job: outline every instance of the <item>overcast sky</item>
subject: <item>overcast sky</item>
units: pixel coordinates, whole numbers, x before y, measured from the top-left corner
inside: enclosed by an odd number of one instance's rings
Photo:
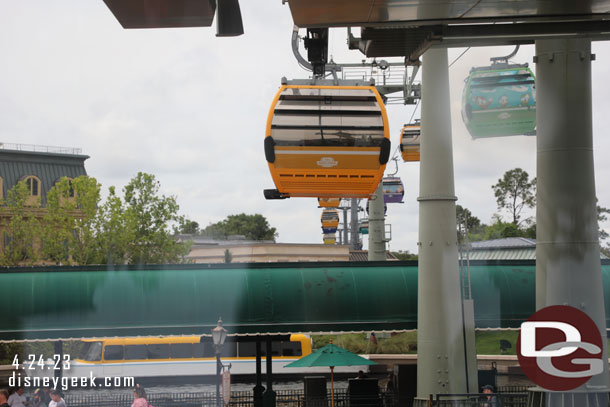
[[[87,173],[100,181],[105,189],[112,185],[122,188],[139,170],[157,175],[165,194],[176,196],[182,213],[204,226],[236,213],[262,213],[279,232],[279,242],[321,243],[320,212],[314,199],[299,198],[280,201],[265,201],[261,190],[274,187],[262,150],[265,126],[270,104],[282,78],[306,78],[309,73],[298,67],[290,48],[292,21],[289,8],[280,1],[241,1],[245,35],[233,38],[215,38],[215,27],[182,29],[124,30],[101,0],[32,0],[25,2],[2,2],[0,6],[0,142],[77,147],[92,158],[86,161]],[[513,137],[472,141],[461,119],[460,108],[464,79],[472,66],[488,65],[489,57],[508,54],[512,48],[473,48],[450,68],[452,122],[456,195],[459,203],[486,223],[498,212],[491,186],[508,170],[519,166],[535,177],[535,137]],[[593,42],[593,51],[598,55],[593,65],[593,120],[597,194],[601,205],[610,207],[610,162],[607,158],[610,142],[605,134],[609,125],[610,49],[607,43]],[[406,185],[405,203],[389,205],[387,221],[394,231],[390,249],[417,252],[419,163],[399,163],[398,174]],[[332,29],[330,51],[336,62],[359,62],[364,58],[359,52],[346,50],[346,29]],[[414,106],[393,105],[388,107],[393,149],[398,144],[401,126],[411,118]],[[532,62],[533,46],[522,47],[514,62]],[[450,49],[449,60],[453,61],[464,49]]]

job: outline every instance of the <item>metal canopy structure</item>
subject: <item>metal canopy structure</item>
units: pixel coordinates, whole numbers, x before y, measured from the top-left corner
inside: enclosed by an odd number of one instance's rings
[[[105,3],[112,12],[124,29],[145,28],[197,27],[207,27],[211,26],[215,15],[216,7],[216,0],[211,0],[104,0]]]
[[[412,64],[428,49],[433,46],[454,47],[529,44],[540,39],[586,37],[594,40],[610,40],[610,0],[571,1],[567,2],[548,0],[439,0],[432,2],[428,0],[288,0],[295,25],[304,28],[333,27],[361,27],[360,37],[350,36],[349,48],[358,49],[368,57],[406,57]],[[124,28],[208,27],[212,24],[217,6],[216,0],[103,0]],[[237,7],[228,7],[223,14],[232,14],[226,17],[242,20]]]
[[[360,50],[368,57],[406,56],[408,61],[416,61],[431,46],[456,47],[502,45],[531,44],[538,39],[587,37],[596,40],[610,40],[610,0],[593,0],[585,2],[570,2],[526,0],[441,0],[432,2],[427,0],[388,0],[384,1],[366,0],[289,0],[289,4],[294,22],[297,26],[305,28],[324,27],[362,27],[360,38],[350,36],[350,48]]]

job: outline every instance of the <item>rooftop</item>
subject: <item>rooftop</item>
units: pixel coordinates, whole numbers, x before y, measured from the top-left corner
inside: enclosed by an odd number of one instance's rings
[[[504,249],[511,248],[509,249],[526,248],[535,248],[536,244],[536,240],[534,239],[522,237],[508,237],[510,238],[505,238],[483,241],[471,242],[472,250],[493,249]]]
[[[208,236],[187,234],[181,234],[177,236],[178,240],[185,241],[192,241],[193,245],[200,246],[224,246],[233,245],[276,244],[278,244],[271,240],[252,240],[246,239],[246,237],[242,235],[232,235],[225,239],[219,239]]]
[[[536,239],[520,237],[505,238],[482,241],[472,242],[469,256],[470,260],[536,260]],[[604,254],[600,254],[600,258],[604,259],[607,258]],[[465,258],[465,253],[463,250],[462,254]]]
[[[82,149],[80,148],[65,147],[55,146],[47,146],[30,144],[26,144],[6,143],[0,142],[0,150],[8,150],[30,152],[38,152],[56,154],[82,155]]]
[[[350,261],[368,261],[368,251],[366,250],[350,250]],[[399,259],[395,257],[395,256],[388,251],[386,253],[386,260],[395,261]]]

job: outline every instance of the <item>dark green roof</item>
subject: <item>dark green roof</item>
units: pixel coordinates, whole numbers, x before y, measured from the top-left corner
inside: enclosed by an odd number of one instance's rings
[[[46,204],[46,194],[55,183],[64,176],[71,178],[75,178],[82,175],[87,175],[85,169],[84,162],[89,156],[85,155],[27,151],[0,149],[0,175],[3,181],[2,190],[2,196],[6,197],[7,191],[15,185],[20,180],[27,176],[32,175],[38,177],[41,181],[41,186],[42,204]]]

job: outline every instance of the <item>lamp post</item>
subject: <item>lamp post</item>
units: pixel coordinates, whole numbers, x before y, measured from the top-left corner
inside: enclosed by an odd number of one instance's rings
[[[216,403],[217,407],[221,407],[220,396],[220,375],[222,363],[221,362],[220,355],[227,335],[227,331],[222,325],[222,319],[219,317],[218,323],[216,327],[212,329],[212,337],[215,349],[216,359],[216,374],[217,378],[216,385]]]

